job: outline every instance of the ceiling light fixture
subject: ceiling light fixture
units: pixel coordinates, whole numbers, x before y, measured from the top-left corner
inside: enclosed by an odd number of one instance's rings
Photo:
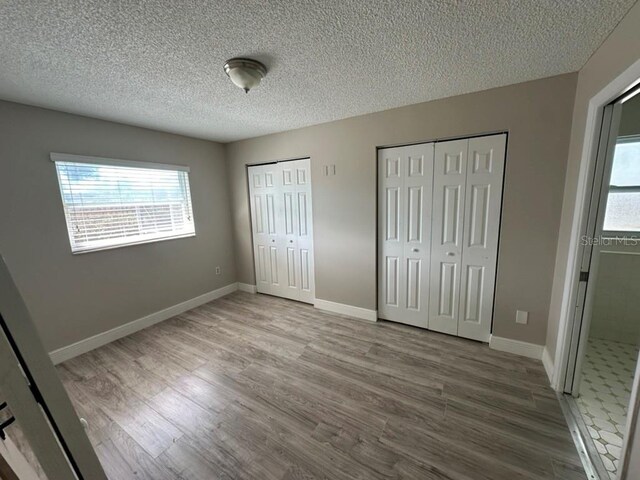
[[[255,60],[244,58],[234,58],[227,61],[224,67],[226,73],[235,85],[243,89],[247,93],[252,89],[258,86],[267,73],[267,68],[261,63]]]

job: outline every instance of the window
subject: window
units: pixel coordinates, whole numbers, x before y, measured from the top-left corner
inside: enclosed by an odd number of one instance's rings
[[[640,136],[631,136],[629,137],[620,137],[617,142],[614,154],[609,191],[604,222],[604,232],[621,235],[632,233],[640,233]]]
[[[56,167],[72,252],[77,253],[100,250],[136,244],[195,235],[189,183],[189,169],[185,167],[51,153],[51,157]]]

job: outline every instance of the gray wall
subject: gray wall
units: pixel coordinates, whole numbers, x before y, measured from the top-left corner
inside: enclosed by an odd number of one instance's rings
[[[223,146],[215,143],[6,102],[0,102],[0,249],[30,310],[47,349],[54,350],[235,282],[235,273],[229,200]],[[51,151],[57,152],[186,165],[191,167],[190,180],[197,237],[166,241],[78,255],[71,254],[54,164],[48,159]],[[215,276],[216,265],[222,266],[222,275]]]
[[[381,112],[301,129],[237,142],[226,145],[237,256],[238,281],[255,284],[251,240],[246,173],[246,164],[311,156],[312,171],[317,298],[369,309],[376,309],[376,146],[398,144],[497,131],[509,131],[509,137],[493,331],[495,335],[543,345],[545,340],[563,188],[576,78],[575,73]],[[516,309],[530,311],[529,325],[515,324]],[[324,164],[336,164],[336,176],[322,176]]]
[[[640,94],[638,94],[623,104],[620,122],[619,133],[620,136],[632,135],[636,135],[640,134]]]
[[[638,247],[624,248],[607,247],[600,255],[589,337],[598,338],[636,345],[640,345],[640,320],[639,316],[640,308],[640,254]]]

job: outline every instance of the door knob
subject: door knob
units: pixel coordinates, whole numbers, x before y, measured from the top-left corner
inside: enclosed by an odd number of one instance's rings
[[[293,240],[289,240],[289,243],[293,243]]]
[[[419,252],[419,249],[417,248],[413,248],[412,251],[415,252]]]
[[[455,253],[453,252],[447,252],[447,255],[450,256],[455,256]]]
[[[275,239],[272,239],[271,242],[275,242]]]

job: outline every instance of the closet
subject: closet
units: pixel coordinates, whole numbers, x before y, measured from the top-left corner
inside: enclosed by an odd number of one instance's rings
[[[297,160],[252,166],[248,168],[251,217],[257,292],[264,293],[309,303],[313,303],[315,298],[314,277],[313,234],[310,162],[309,158]]]
[[[489,341],[491,329],[506,141],[506,133],[472,138],[382,149],[378,151],[379,276],[378,311],[380,318],[482,341]]]

